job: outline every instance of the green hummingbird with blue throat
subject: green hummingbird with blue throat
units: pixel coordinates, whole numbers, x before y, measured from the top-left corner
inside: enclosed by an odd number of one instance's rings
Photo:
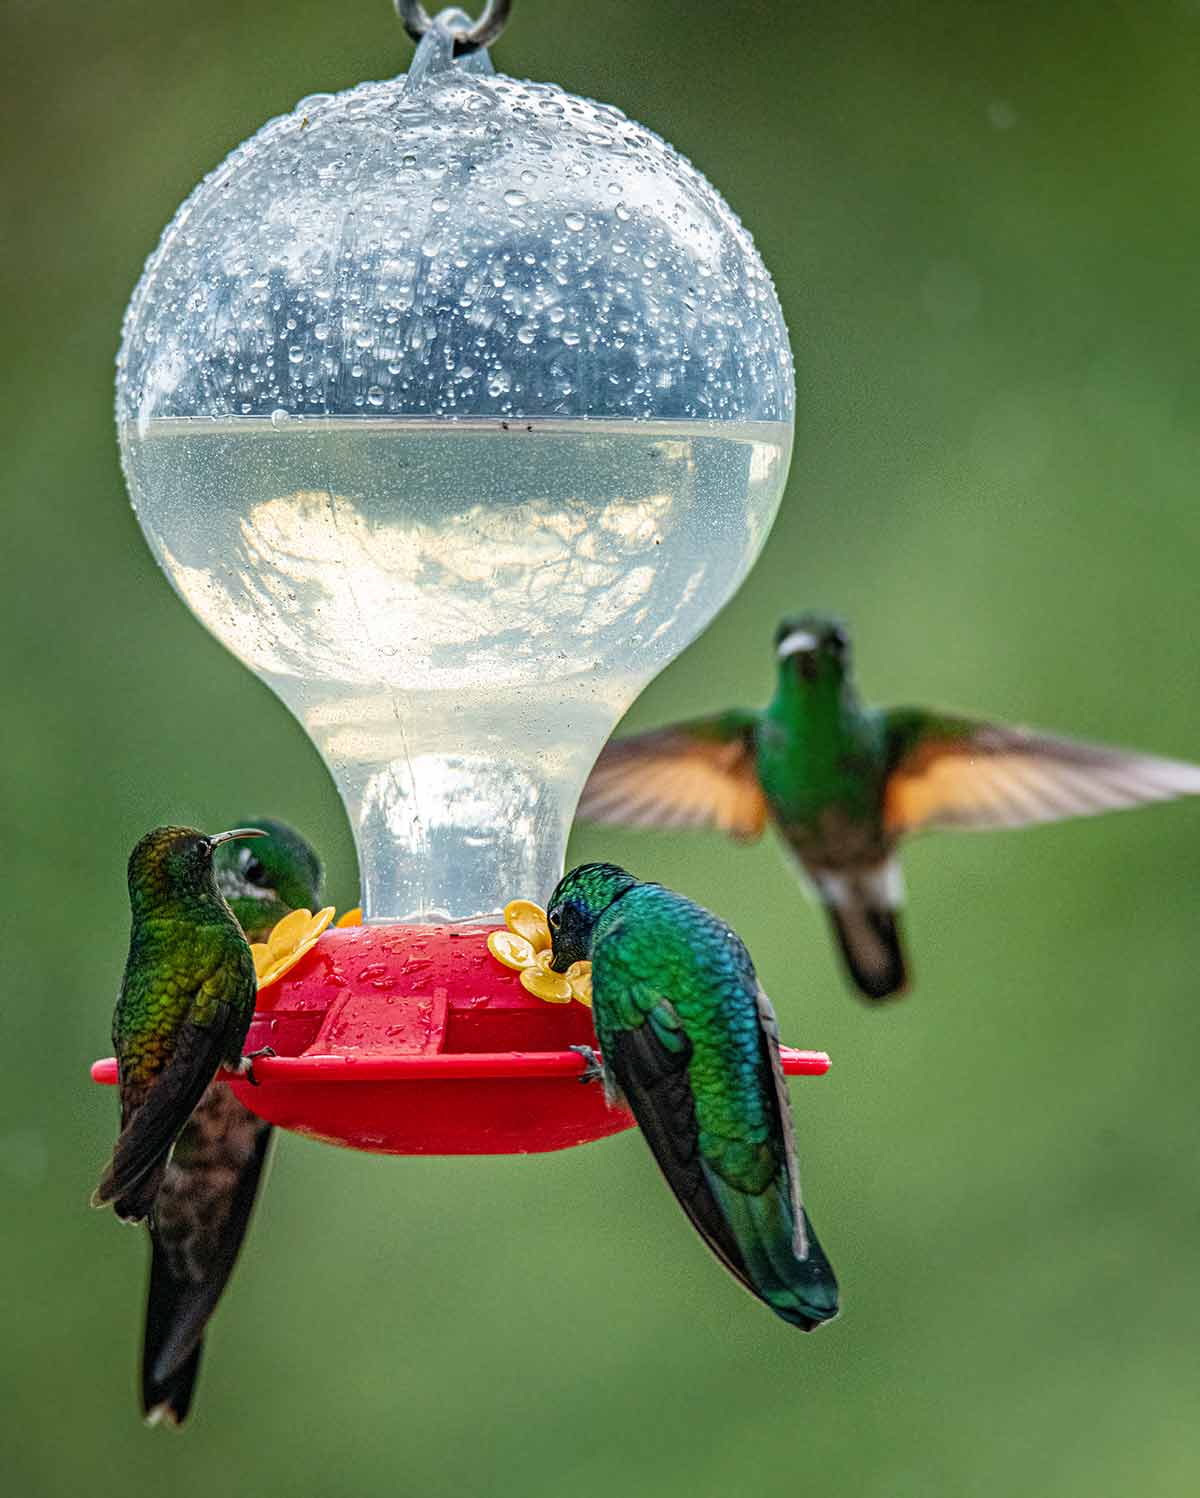
[[[770,821],[827,910],[844,962],[862,995],[877,1001],[905,991],[908,976],[897,915],[904,894],[897,850],[904,837],[926,829],[1015,827],[1093,814],[1200,792],[1199,766],[924,708],[875,708],[863,703],[854,684],[848,633],[837,619],[809,612],[783,621],[776,632],[777,683],[775,696],[764,711],[739,709],[614,741],[603,750],[584,789],[578,815],[593,822],[663,828],[713,826],[741,840],[757,839]]]
[[[151,1260],[142,1355],[142,1410],[150,1422],[180,1426],[188,1414],[198,1373],[205,1331],[233,1270],[256,1201],[273,1132],[272,1126],[246,1108],[228,1085],[212,1081],[181,1131],[159,1188],[150,1225]],[[265,941],[273,927],[293,909],[319,907],[323,876],[321,865],[308,843],[288,825],[270,818],[247,818],[266,835],[251,844],[230,841],[219,845],[213,859],[217,885],[249,942]]]
[[[132,920],[129,952],[113,1021],[113,1040],[118,1066],[122,1126],[111,1158],[94,1193],[93,1206],[112,1205],[123,1221],[142,1221],[151,1213],[175,1141],[220,1066],[251,1070],[241,1048],[254,1012],[257,981],[252,954],[234,915],[217,887],[213,861],[217,848],[232,840],[265,835],[257,829],[241,828],[211,836],[187,827],[166,826],[153,829],[134,846],[127,867]]]
[[[609,1100],[629,1107],[677,1200],[712,1252],[742,1285],[788,1323],[809,1332],[838,1314],[838,1283],[802,1205],[792,1117],[781,1061],[776,1019],[744,945],[730,927],[702,907],[661,885],[641,882],[614,864],[592,863],[573,869],[559,882],[548,905],[554,970],[564,972],[572,962],[591,959],[593,1018],[603,1060],[579,1046],[592,1064],[584,1079],[602,1076]]]

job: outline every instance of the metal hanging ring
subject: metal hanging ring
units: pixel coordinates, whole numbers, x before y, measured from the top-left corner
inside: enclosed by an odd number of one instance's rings
[[[483,13],[471,28],[454,30],[454,56],[467,55],[490,45],[499,37],[507,22],[511,10],[512,0],[487,0]],[[433,23],[420,0],[394,0],[396,12],[410,38],[418,43]]]

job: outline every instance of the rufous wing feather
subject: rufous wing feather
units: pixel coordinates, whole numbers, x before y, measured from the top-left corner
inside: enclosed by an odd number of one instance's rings
[[[888,715],[890,772],[884,800],[885,829],[895,835],[927,828],[983,828],[1014,827],[1101,813],[1200,792],[1200,766],[1018,728],[908,710],[895,710]]]
[[[712,826],[740,840],[759,838],[767,821],[767,803],[756,776],[752,713],[733,713],[611,741],[600,755],[585,786],[577,814],[581,819],[605,824],[666,829]]]

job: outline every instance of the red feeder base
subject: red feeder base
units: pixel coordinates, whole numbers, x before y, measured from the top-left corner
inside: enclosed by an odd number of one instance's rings
[[[256,1087],[243,1078],[225,1077],[245,1105],[268,1122],[326,1142],[378,1153],[408,1155],[510,1154],[556,1150],[612,1135],[633,1125],[629,1112],[607,1107],[601,1085],[579,1085],[584,1062],[569,1046],[596,1043],[589,1009],[576,1002],[549,1005],[523,989],[517,972],[498,963],[485,946],[493,925],[441,926],[384,925],[329,929],[299,963],[263,991],[244,1049],[271,1046],[278,1055],[255,1061]],[[822,1075],[829,1067],[827,1054],[784,1050],[784,1067],[791,1074]],[[94,1081],[116,1082],[116,1064],[111,1058],[92,1067]]]

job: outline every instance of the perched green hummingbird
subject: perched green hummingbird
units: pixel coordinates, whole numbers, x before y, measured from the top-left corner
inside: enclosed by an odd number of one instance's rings
[[[257,981],[250,948],[216,883],[213,860],[216,849],[230,840],[266,835],[257,829],[236,829],[210,837],[190,827],[159,827],[140,839],[129,857],[128,882],[132,916],[130,947],[113,1023],[121,1102],[121,1129],[114,1151],[92,1198],[94,1206],[112,1205],[123,1220],[140,1221],[150,1214],[177,1137],[222,1063],[246,1071],[252,1064],[242,1056],[242,1045],[254,1012]]]
[[[583,1079],[602,1076],[609,1100],[628,1105],[672,1190],[702,1238],[733,1276],[784,1320],[808,1332],[838,1314],[838,1284],[802,1206],[789,1099],[781,1064],[776,1019],[744,944],[732,929],[702,907],[658,884],[642,883],[614,864],[592,863],[575,868],[560,881],[548,904],[554,969],[562,973],[574,961],[591,959],[593,1017],[603,1059],[578,1046],[592,1064]]]
[[[142,1359],[142,1402],[148,1421],[180,1425],[188,1413],[202,1353],[204,1332],[228,1281],[248,1227],[273,1132],[271,1126],[246,1109],[227,1085],[211,1082],[179,1136],[156,1199],[150,1230],[152,1252]],[[250,818],[267,836],[252,846],[231,842],[220,845],[213,859],[217,885],[250,942],[265,941],[274,925],[294,908],[319,908],[323,873],[315,853],[294,829],[270,818]]]
[[[1087,815],[1200,792],[1200,766],[920,708],[877,709],[862,704],[853,682],[848,634],[837,620],[809,613],[781,623],[775,637],[778,675],[775,697],[765,711],[736,710],[611,742],[601,754],[584,789],[578,815],[594,822],[672,828],[712,825],[742,840],[755,840],[771,818],[825,906],[849,971],[863,995],[878,1000],[903,991],[907,980],[896,915],[903,893],[896,846],[905,835],[923,829],[1012,827]]]

